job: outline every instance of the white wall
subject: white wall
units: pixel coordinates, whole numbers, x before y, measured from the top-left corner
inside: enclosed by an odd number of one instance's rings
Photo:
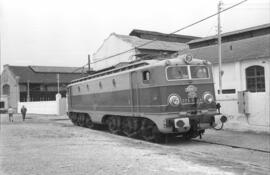
[[[20,113],[20,110],[23,105],[27,108],[27,113],[34,114],[58,114],[57,102],[55,101],[43,101],[39,102],[18,102],[18,113]]]
[[[135,52],[133,49],[132,51],[113,57],[99,62],[95,62],[102,59],[113,55],[119,53],[133,48],[133,46],[131,44],[120,39],[114,34],[111,34],[103,43],[99,49],[97,50],[95,54],[93,54],[93,62],[95,63],[91,63],[91,65],[94,70],[98,70],[109,67],[113,66],[121,62],[129,62],[134,60],[134,56]]]
[[[66,98],[61,98],[61,95],[59,94],[56,95],[56,100],[54,101],[47,101],[29,102],[18,102],[18,108],[17,112],[20,113],[20,110],[23,105],[27,108],[27,113],[34,114],[45,114],[60,115],[64,115],[66,112],[67,107]]]
[[[222,77],[222,89],[235,89],[236,93],[234,94],[224,94],[220,95],[218,94],[219,86],[219,73],[218,75],[219,70],[218,65],[214,65],[213,67],[213,71],[215,87],[216,96],[217,100],[221,103],[222,109],[221,107],[221,112],[227,115],[231,115],[235,116],[239,115],[238,110],[237,99],[237,91],[242,91],[241,86],[240,70],[238,67],[239,63],[228,63],[226,64],[222,64],[222,69],[224,73]]]
[[[247,126],[251,129],[253,128],[265,130],[265,129],[269,131],[270,125],[269,119],[270,117],[270,92],[269,88],[270,84],[270,58],[264,59],[257,59],[241,61],[234,63],[222,63],[222,69],[224,73],[222,77],[222,89],[235,89],[237,93],[233,94],[223,94],[221,95],[217,94],[219,87],[218,65],[213,65],[213,70],[216,93],[217,100],[221,103],[222,109],[221,107],[221,112],[229,116],[232,122],[239,122],[239,124],[243,124]],[[246,91],[246,81],[245,70],[246,68],[255,65],[263,66],[265,71],[265,86],[266,92],[248,93],[248,106],[249,114],[240,114],[238,111],[238,100],[237,91]],[[231,127],[238,127],[240,126],[234,125]]]

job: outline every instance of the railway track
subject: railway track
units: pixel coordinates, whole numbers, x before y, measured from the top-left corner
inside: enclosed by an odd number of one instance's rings
[[[229,144],[220,143],[208,141],[195,139],[192,139],[192,141],[196,142],[200,142],[205,143],[218,145],[225,146],[233,148],[247,149],[246,150],[261,152],[264,153],[270,153],[270,151],[259,149],[258,149],[247,147],[240,146]]]
[[[199,142],[208,144],[224,146],[234,148],[245,149],[245,150],[261,152],[262,153],[266,153],[270,154],[270,150],[259,149],[255,148],[247,147],[243,146],[239,146],[234,144],[220,143],[212,141],[201,140],[196,138],[197,139],[191,139],[192,142]],[[166,142],[165,140],[165,144],[169,144],[174,143],[172,144],[178,143],[179,139],[175,139],[178,137],[171,138],[170,136]],[[101,127],[95,128],[95,130],[99,130],[105,132],[110,133],[106,128],[99,126]],[[60,121],[63,120],[69,120],[67,119],[60,119]],[[180,142],[179,144],[181,144]]]

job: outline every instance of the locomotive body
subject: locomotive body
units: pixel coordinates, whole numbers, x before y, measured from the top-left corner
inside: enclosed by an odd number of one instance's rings
[[[217,113],[215,98],[213,79],[211,69],[211,65],[206,61],[195,59],[188,55],[184,55],[173,58],[164,60],[147,60],[135,63],[129,65],[93,75],[73,81],[68,87],[68,113],[71,120],[74,124],[91,128],[96,124],[105,124],[112,133],[123,133],[128,136],[138,136],[142,137],[146,140],[151,140],[156,139],[161,135],[167,134],[182,135],[187,138],[192,138],[201,135],[205,129],[213,127],[221,121],[225,122],[226,118]]]

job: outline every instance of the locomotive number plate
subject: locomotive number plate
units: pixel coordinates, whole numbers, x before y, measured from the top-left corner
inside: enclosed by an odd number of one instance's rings
[[[189,86],[185,88],[186,93],[187,91],[188,97],[189,98],[193,98],[197,97],[197,87],[196,87],[193,85],[189,85]]]
[[[194,98],[182,98],[181,102],[184,104],[194,104],[195,102]],[[200,99],[199,97],[197,100],[197,103],[201,103],[202,101],[201,97]]]

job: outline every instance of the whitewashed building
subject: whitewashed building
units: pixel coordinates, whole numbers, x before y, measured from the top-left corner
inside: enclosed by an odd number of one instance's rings
[[[223,73],[222,80],[222,94],[219,94],[219,79],[218,57],[217,36],[213,36],[195,40],[188,43],[191,50],[186,52],[191,53],[193,56],[202,58],[211,61],[213,65],[216,94],[217,98],[222,105],[221,111],[229,116],[231,120],[226,126],[231,128],[270,132],[270,52],[270,24],[266,24],[254,27],[222,34],[222,69]]]
[[[113,33],[106,39],[104,41],[100,47],[93,55],[91,66],[95,71],[114,66],[120,63],[131,62],[139,58],[150,59],[156,56],[160,56],[169,54],[174,53],[180,50],[188,48],[188,44],[184,43],[199,37],[188,36],[184,35],[171,35],[148,31],[138,30],[134,30],[128,35],[121,35]],[[156,40],[155,43],[151,41]],[[148,42],[150,44],[144,44]]]

